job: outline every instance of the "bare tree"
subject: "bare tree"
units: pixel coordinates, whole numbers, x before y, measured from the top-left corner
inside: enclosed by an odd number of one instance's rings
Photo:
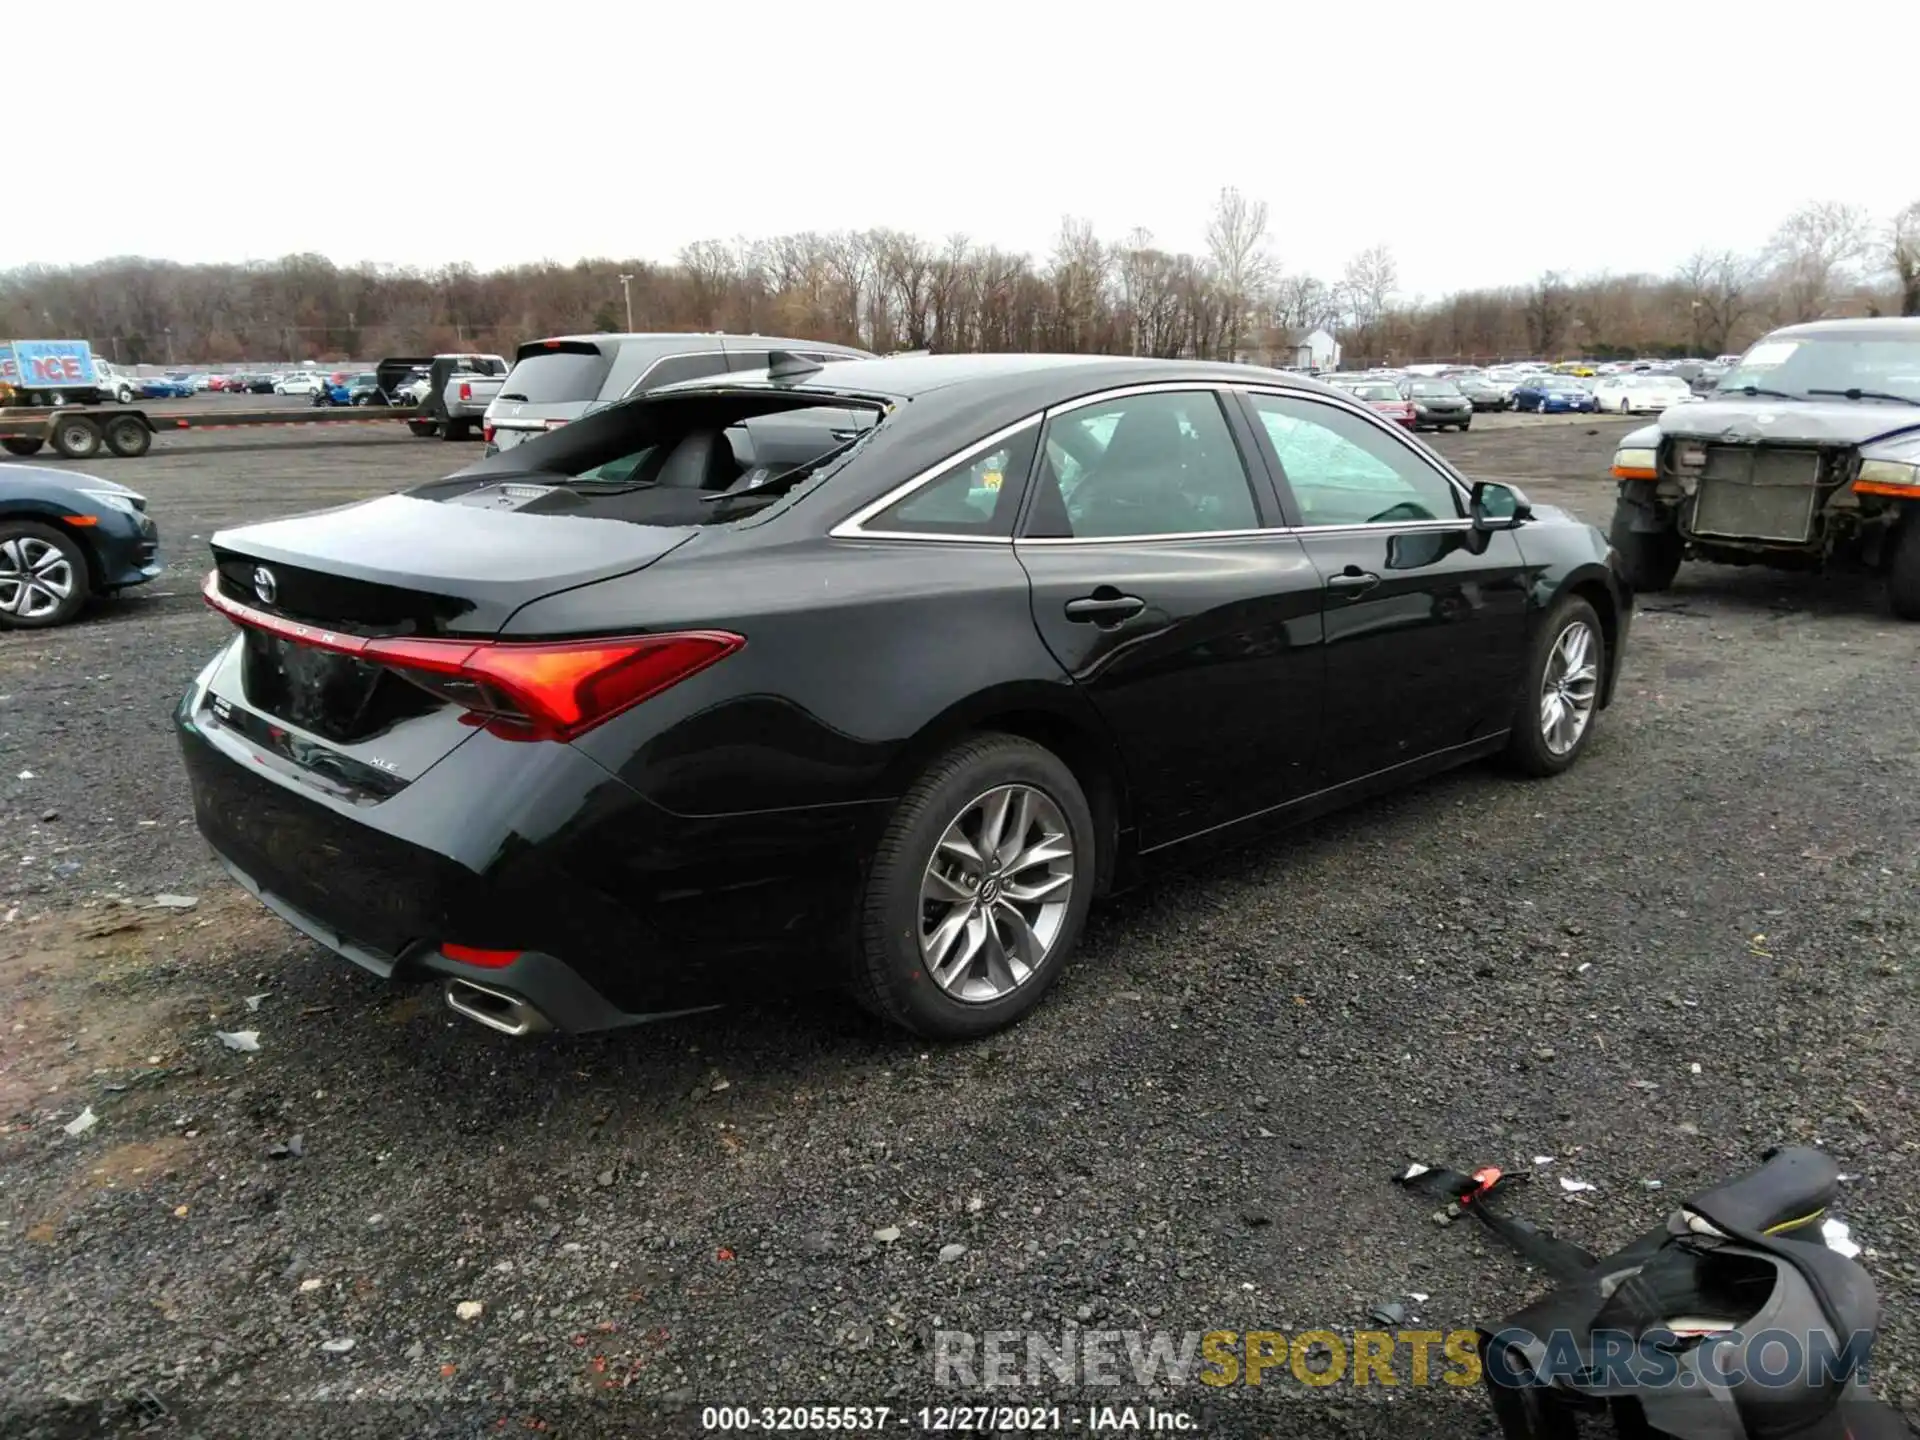
[[[1776,268],[1777,318],[1786,323],[1817,319],[1830,312],[1839,288],[1852,274],[1869,247],[1870,227],[1866,214],[1860,208],[1837,202],[1814,202],[1794,212],[1784,221],[1769,242],[1768,253]]]
[[[1572,318],[1572,304],[1564,278],[1558,272],[1548,271],[1543,274],[1527,292],[1524,309],[1527,338],[1531,350],[1540,358],[1547,358],[1560,343]]]
[[[1235,187],[1222,188],[1206,232],[1207,247],[1218,284],[1222,313],[1223,346],[1229,359],[1238,351],[1252,308],[1274,274],[1274,263],[1268,252],[1268,207],[1265,201],[1251,201]]]
[[[1675,275],[1688,308],[1690,347],[1696,355],[1712,356],[1728,352],[1733,333],[1754,309],[1753,287],[1757,272],[1755,261],[1729,250],[1714,251],[1700,250],[1684,261]]]
[[[1920,200],[1916,200],[1899,213],[1890,224],[1888,237],[1889,259],[1898,287],[1900,314],[1904,316],[1920,316]]]

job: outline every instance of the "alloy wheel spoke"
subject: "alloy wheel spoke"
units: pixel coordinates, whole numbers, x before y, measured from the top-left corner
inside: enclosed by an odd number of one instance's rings
[[[1016,982],[1023,979],[1044,960],[1045,950],[1024,913],[1015,905],[1004,899],[996,904],[994,913],[998,930],[1005,944],[1009,964],[1016,972]]]
[[[973,913],[971,907],[957,905],[945,915],[931,933],[923,938],[923,952],[930,965],[937,971],[946,966]]]
[[[929,868],[922,886],[922,900],[926,902],[964,905],[972,903],[977,887],[971,886],[940,868]]]
[[[0,611],[11,613],[21,613],[27,596],[27,587],[25,583],[16,579],[0,577]]]
[[[1007,900],[1021,904],[1030,904],[1043,902],[1070,887],[1073,878],[1071,873],[1049,874],[1033,882],[1009,881],[1001,887],[1001,893]]]
[[[1037,842],[1019,851],[1005,866],[1007,874],[1017,874],[1041,865],[1050,865],[1072,856],[1071,840],[1063,833],[1045,833]]]
[[[1541,721],[1543,730],[1550,738],[1557,727],[1564,707],[1557,690],[1549,690],[1543,698],[1542,704]]]
[[[981,820],[978,847],[983,862],[991,861],[998,853],[1003,842],[1009,813],[1014,801],[1014,791],[1010,788],[1003,788],[990,793],[980,804]]]
[[[985,863],[974,843],[957,825],[950,827],[939,843],[940,854],[958,863],[968,875],[977,877],[984,872]]]
[[[1003,828],[996,850],[996,857],[1003,868],[1009,868],[1023,846],[1032,821],[1032,793],[1024,788],[1015,792],[1003,820]]]
[[[962,987],[983,953],[992,943],[992,927],[983,911],[972,909],[963,913],[960,941],[946,965],[935,971],[935,981],[949,991]]]

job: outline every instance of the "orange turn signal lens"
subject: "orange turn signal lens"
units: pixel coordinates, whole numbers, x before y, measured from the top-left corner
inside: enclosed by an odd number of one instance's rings
[[[1610,472],[1616,478],[1634,480],[1655,480],[1659,477],[1656,469],[1644,467],[1615,465]]]

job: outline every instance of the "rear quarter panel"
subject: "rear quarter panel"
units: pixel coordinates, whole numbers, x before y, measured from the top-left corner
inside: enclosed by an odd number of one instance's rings
[[[715,816],[811,806],[873,804],[891,799],[908,785],[930,742],[995,712],[1042,709],[1096,730],[1081,698],[1042,643],[1031,618],[1026,576],[1009,545],[938,541],[801,540],[762,547],[709,531],[648,570],[531,604],[510,622],[506,633],[719,628],[743,634],[748,643],[733,656],[582,736],[577,745],[651,801],[679,815]]]

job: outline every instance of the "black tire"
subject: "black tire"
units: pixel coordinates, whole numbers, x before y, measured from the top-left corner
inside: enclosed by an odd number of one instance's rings
[[[133,415],[123,415],[110,418],[104,429],[104,437],[107,448],[116,456],[122,458],[138,458],[145,455],[151,447],[152,435],[145,423]]]
[[[434,436],[437,428],[434,422],[427,420],[408,420],[407,426],[411,434],[418,438],[430,438]]]
[[[74,539],[59,528],[23,520],[0,521],[0,564],[8,563],[3,549],[10,543],[24,541],[43,542],[59,551],[66,564],[70,585],[69,594],[46,614],[29,617],[13,613],[9,609],[0,609],[0,628],[41,629],[66,623],[74,618],[86,604],[90,591],[90,575],[85,554]],[[11,604],[11,589],[0,592],[0,605]]]
[[[1631,524],[1635,507],[1622,502],[1617,504],[1609,535],[1609,542],[1619,554],[1622,574],[1630,588],[1637,593],[1651,594],[1663,592],[1671,587],[1682,560],[1684,541],[1676,527],[1657,532],[1635,531]]]
[[[901,799],[875,852],[866,887],[849,988],[862,1006],[880,1018],[925,1037],[957,1040],[985,1035],[1015,1022],[1034,1008],[1057,979],[1079,938],[1091,897],[1098,861],[1096,831],[1085,795],[1070,769],[1055,754],[1024,738],[991,732],[963,740],[934,761]],[[975,1002],[950,996],[928,973],[920,948],[922,878],[947,828],[996,787],[1016,784],[1032,788],[1057,806],[1072,844],[1074,874],[1062,921],[1049,950],[1025,980],[997,998]]]
[[[1598,715],[1598,697],[1604,686],[1608,662],[1605,635],[1593,606],[1579,596],[1567,595],[1558,600],[1545,616],[1536,633],[1529,655],[1511,726],[1507,752],[1508,761],[1523,774],[1536,777],[1552,776],[1573,766],[1590,741]],[[1546,741],[1542,712],[1544,684],[1548,664],[1562,637],[1577,623],[1588,627],[1594,673],[1592,707],[1579,734],[1565,750],[1557,752]]]
[[[50,438],[56,452],[68,459],[84,460],[96,457],[102,447],[102,433],[92,420],[82,415],[62,417],[54,422]]]
[[[1887,575],[1887,591],[1893,614],[1903,620],[1920,622],[1920,510],[1910,506],[1895,540]]]
[[[1458,427],[1461,432],[1465,433],[1469,431],[1471,427],[1471,420],[1465,420],[1460,423]]]
[[[42,448],[45,442],[41,438],[21,437],[16,436],[0,438],[0,448],[15,456],[26,457],[37,454]]]
[[[470,422],[462,420],[448,420],[441,432],[441,438],[446,441],[464,441],[470,438],[471,428]]]

